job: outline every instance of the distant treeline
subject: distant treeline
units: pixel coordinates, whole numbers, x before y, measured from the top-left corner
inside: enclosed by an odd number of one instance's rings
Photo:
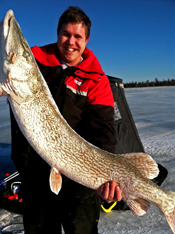
[[[148,80],[145,82],[134,82],[124,83],[124,87],[126,88],[137,87],[148,87],[163,86],[175,86],[175,80],[173,79],[169,80],[171,79],[160,81],[159,81],[156,77],[154,81],[150,81]]]

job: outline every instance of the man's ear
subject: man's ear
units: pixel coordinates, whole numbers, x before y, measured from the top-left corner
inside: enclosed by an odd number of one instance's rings
[[[86,40],[86,45],[88,43],[89,39],[88,37]]]

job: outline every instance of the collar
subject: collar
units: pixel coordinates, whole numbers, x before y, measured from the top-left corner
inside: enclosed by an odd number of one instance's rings
[[[73,67],[60,58],[60,62],[63,69],[63,70],[69,67]],[[80,62],[75,66],[78,66],[83,60],[82,56]]]

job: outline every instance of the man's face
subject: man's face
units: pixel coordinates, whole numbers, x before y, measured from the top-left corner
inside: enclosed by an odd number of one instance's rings
[[[74,66],[80,62],[82,53],[84,52],[86,45],[89,39],[86,39],[85,27],[80,23],[72,24],[74,23],[69,23],[67,24],[63,24],[60,31],[58,35],[57,44],[60,53],[61,59],[62,59],[69,64],[69,65]]]

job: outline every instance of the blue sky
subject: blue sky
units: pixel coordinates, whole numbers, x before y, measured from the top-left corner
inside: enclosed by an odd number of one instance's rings
[[[102,0],[98,1],[92,0],[81,1],[75,0],[63,0],[65,1],[53,0],[49,1],[45,0],[0,0],[0,21],[4,18],[5,14],[9,9],[13,10],[16,18],[22,29],[23,33],[27,40],[30,46],[41,46],[47,44],[56,42],[57,38],[56,32],[59,16],[70,6],[79,6],[88,15],[92,22],[90,41],[87,44],[88,48],[92,50],[100,62],[105,73],[112,76],[122,78],[124,83],[135,81],[151,81],[157,78],[158,80],[175,79],[175,0]]]

